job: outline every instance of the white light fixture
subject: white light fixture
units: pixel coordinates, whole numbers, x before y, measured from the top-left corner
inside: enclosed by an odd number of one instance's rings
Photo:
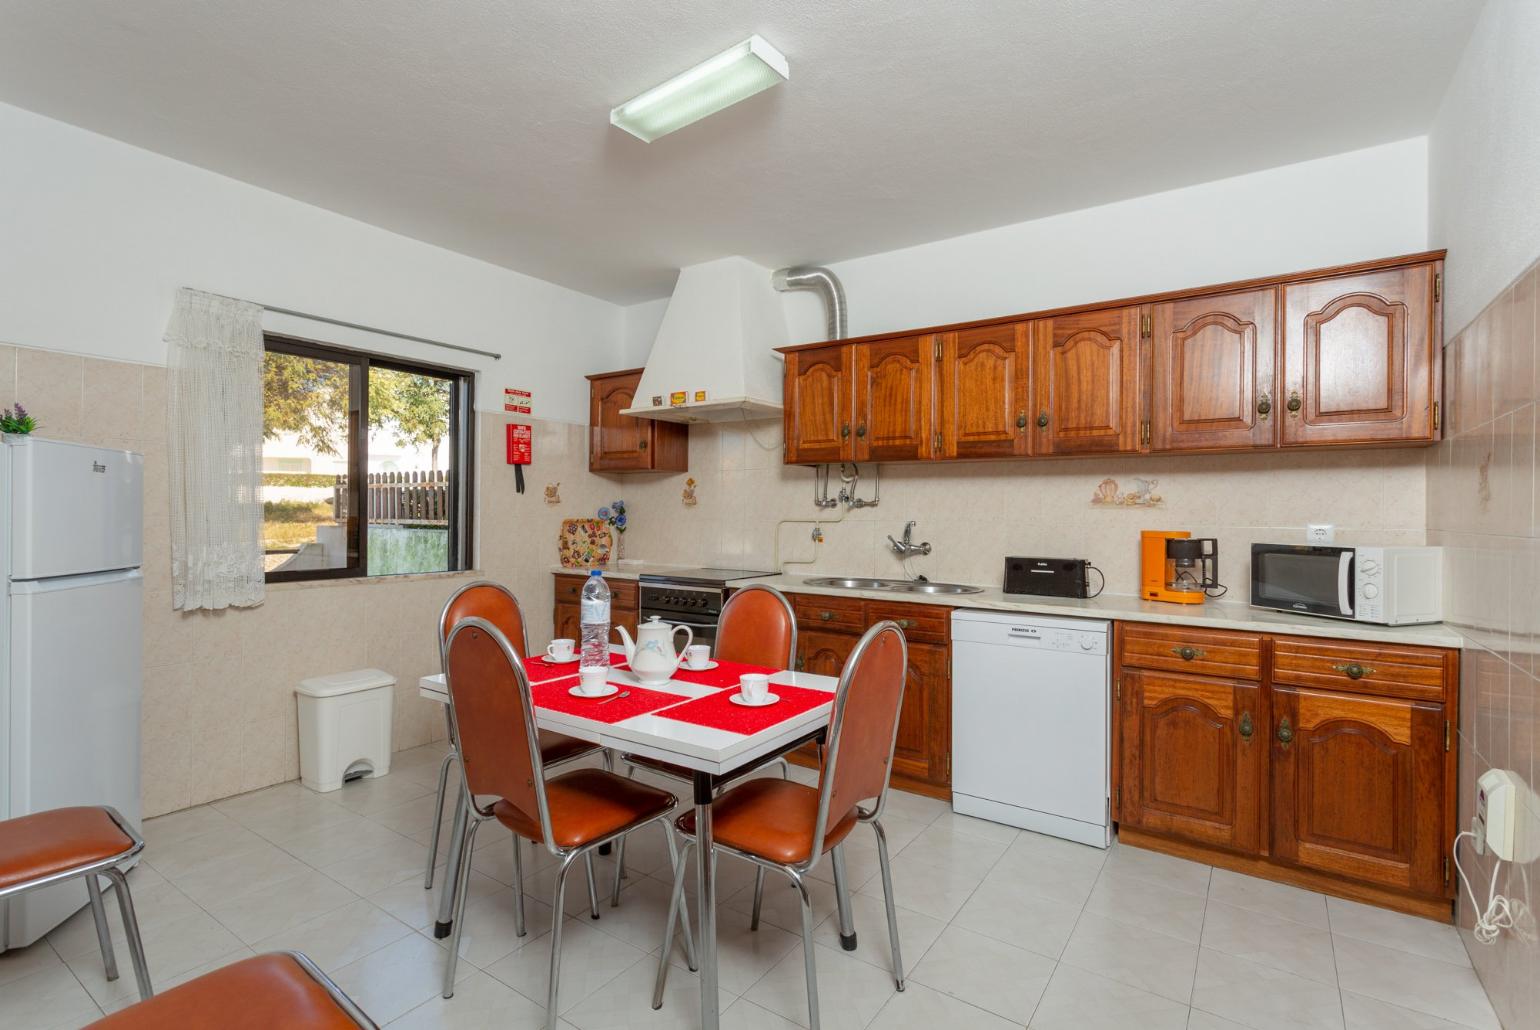
[[[613,109],[610,116],[611,123],[646,142],[650,142],[789,79],[789,66],[784,56],[760,36],[754,35],[747,40]]]

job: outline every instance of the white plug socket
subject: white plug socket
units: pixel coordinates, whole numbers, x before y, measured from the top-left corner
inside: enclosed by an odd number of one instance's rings
[[[1307,542],[1313,545],[1323,545],[1333,543],[1335,538],[1335,524],[1307,524],[1306,531]]]

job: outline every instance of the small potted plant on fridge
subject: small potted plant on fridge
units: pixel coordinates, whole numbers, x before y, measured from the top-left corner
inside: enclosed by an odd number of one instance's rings
[[[29,436],[38,428],[38,422],[25,408],[21,403],[17,402],[13,408],[6,408],[0,412],[0,433],[6,437]]]

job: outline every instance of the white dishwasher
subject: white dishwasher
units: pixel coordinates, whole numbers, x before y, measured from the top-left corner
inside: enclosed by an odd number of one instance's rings
[[[952,786],[954,811],[1099,847],[1110,846],[1110,625],[1109,621],[959,609],[952,615]]]

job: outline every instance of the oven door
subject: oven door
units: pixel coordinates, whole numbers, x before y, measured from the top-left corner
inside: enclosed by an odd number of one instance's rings
[[[1251,605],[1259,607],[1348,619],[1354,619],[1353,601],[1355,596],[1355,553],[1353,548],[1274,544],[1253,544],[1251,568]]]

